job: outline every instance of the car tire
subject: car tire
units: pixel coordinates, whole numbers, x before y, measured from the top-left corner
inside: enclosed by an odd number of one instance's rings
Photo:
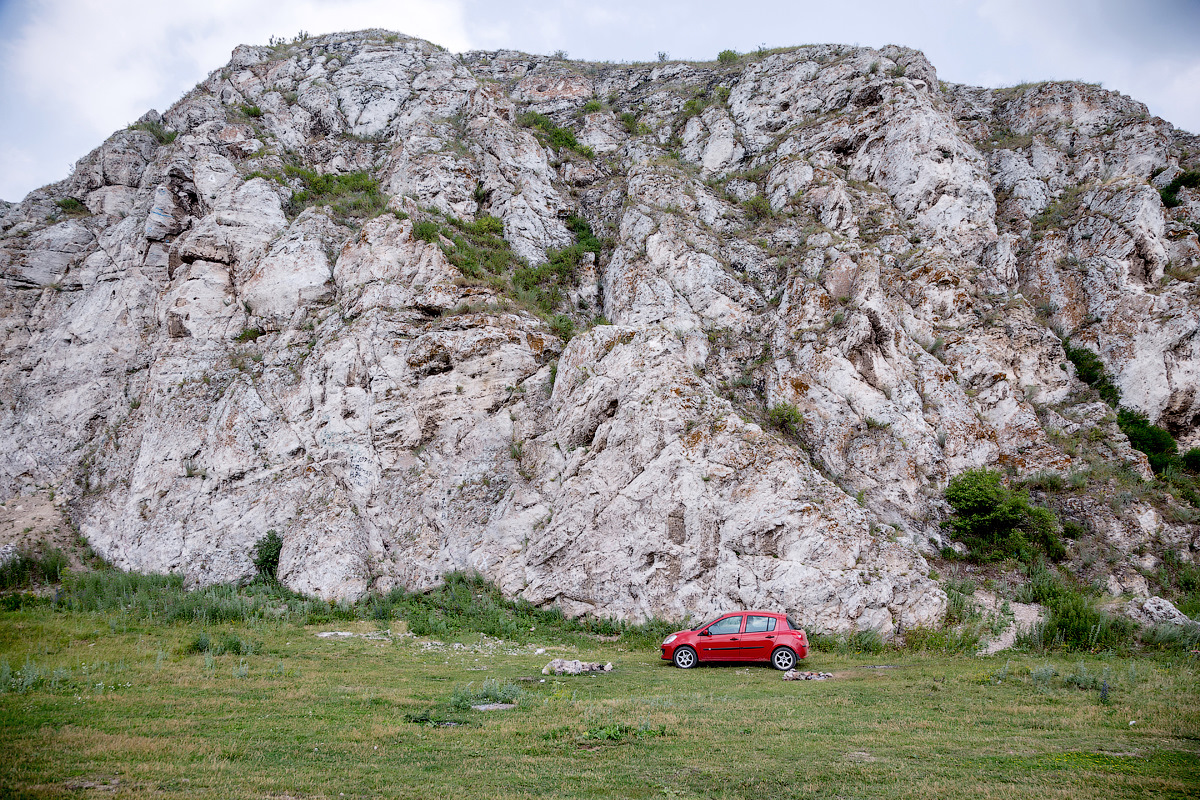
[[[778,670],[785,671],[794,668],[798,661],[796,654],[790,647],[779,647],[772,652],[771,659],[771,664]]]
[[[684,669],[688,669],[692,668],[698,664],[698,658],[695,650],[688,646],[681,646],[674,651],[672,661],[677,668]]]

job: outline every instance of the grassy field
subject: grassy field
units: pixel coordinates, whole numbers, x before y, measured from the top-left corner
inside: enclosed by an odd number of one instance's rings
[[[516,642],[462,632],[442,640],[400,634],[403,622],[343,621],[320,625],[265,620],[211,625],[152,622],[117,612],[63,612],[40,606],[0,614],[0,797],[159,796],[196,797],[721,797],[962,797],[983,798],[1196,797],[1200,792],[1200,665],[1190,656],[948,656],[890,651],[873,655],[812,654],[805,667],[834,673],[828,682],[784,682],[774,669],[738,665],[679,671],[664,664],[646,644],[535,630]],[[614,672],[593,677],[542,677],[540,670],[552,656],[614,662]],[[514,710],[483,713],[461,708],[485,690],[518,699]],[[319,631],[350,630],[355,637],[320,638]]]

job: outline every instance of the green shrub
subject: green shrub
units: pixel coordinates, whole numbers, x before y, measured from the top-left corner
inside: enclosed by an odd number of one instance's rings
[[[1120,404],[1120,390],[1110,379],[1099,357],[1090,349],[1082,347],[1078,348],[1071,346],[1069,340],[1064,340],[1064,349],[1067,357],[1076,368],[1076,373],[1079,379],[1096,389],[1102,399],[1114,408]]]
[[[933,652],[949,654],[973,654],[978,651],[981,639],[980,631],[971,629],[955,629],[947,627],[937,628],[918,627],[904,630],[904,644],[906,649],[921,652]]]
[[[627,132],[631,135],[643,135],[649,132],[649,128],[643,123],[641,123],[636,115],[630,112],[624,112],[618,117]]]
[[[1062,521],[1062,534],[1065,538],[1073,540],[1079,539],[1088,533],[1088,528],[1081,522],[1071,519],[1066,519]]]
[[[1054,228],[1062,228],[1072,220],[1081,205],[1081,197],[1084,187],[1080,185],[1066,188],[1060,198],[1050,203],[1032,222],[1032,228],[1034,232],[1038,232]]]
[[[412,234],[414,238],[425,242],[432,243],[438,240],[440,233],[440,226],[434,221],[424,220],[414,223]]]
[[[594,235],[588,222],[584,218],[572,215],[565,222],[576,239],[575,244],[563,249],[549,251],[547,261],[538,265],[520,267],[512,277],[513,285],[526,297],[547,313],[554,311],[561,303],[564,297],[563,290],[576,283],[578,266],[585,253],[590,252],[599,255],[603,244]]]
[[[31,608],[39,606],[46,605],[50,602],[49,598],[41,597],[30,592],[13,592],[11,593],[0,594],[0,611],[7,612],[17,611],[23,608]]]
[[[449,218],[452,227],[442,231],[451,242],[451,246],[442,245],[447,259],[467,277],[478,279],[493,275],[505,275],[523,263],[503,237],[503,225],[501,219],[483,214],[474,223],[454,218]],[[414,228],[414,235],[431,242],[438,238],[439,231],[435,223],[431,233],[427,226],[434,223],[418,223]]]
[[[453,693],[448,704],[454,710],[469,710],[472,706],[490,703],[518,703],[525,693],[519,687],[512,683],[501,684],[497,679],[490,678],[483,681],[478,688],[473,688],[471,684],[456,689]]]
[[[253,118],[257,118],[262,117],[264,112],[256,105],[249,104],[241,106],[241,112],[247,116]]]
[[[200,631],[184,649],[184,654],[197,654],[209,652],[212,648],[210,637],[206,631]]]
[[[240,343],[242,343],[253,341],[262,336],[263,332],[261,329],[252,327],[243,329],[233,340]]]
[[[1181,204],[1177,194],[1180,189],[1185,187],[1195,189],[1200,187],[1200,171],[1193,171],[1189,170],[1182,173],[1175,178],[1165,187],[1160,190],[1160,196],[1165,207],[1170,208],[1176,207]]]
[[[1066,555],[1059,536],[1057,518],[1049,509],[1031,505],[1026,495],[1004,487],[999,472],[982,468],[964,472],[949,481],[945,495],[954,511],[954,516],[944,524],[968,547],[971,559],[985,562],[1014,557],[1029,561],[1038,549],[1057,560]]]
[[[229,634],[225,634],[213,649],[214,655],[253,655],[261,650],[261,643],[251,639]]]
[[[565,341],[569,341],[573,337],[575,329],[574,323],[569,316],[559,314],[552,317],[550,323],[550,328],[553,333],[561,338]]]
[[[1146,454],[1152,470],[1157,474],[1164,472],[1170,465],[1182,463],[1178,456],[1177,444],[1171,434],[1165,429],[1150,423],[1145,414],[1128,409],[1121,409],[1118,414],[1118,424],[1134,448]]]
[[[1171,623],[1165,623],[1147,627],[1141,631],[1139,637],[1144,647],[1152,649],[1188,653],[1200,648],[1200,627],[1180,625]]]
[[[756,195],[741,203],[751,221],[758,221],[770,218],[773,213],[769,202],[763,195]]]
[[[835,635],[827,634],[813,634],[808,637],[810,649],[820,652],[834,652],[841,655],[860,654],[877,654],[883,652],[887,647],[878,631],[871,630],[862,630],[844,634]]]
[[[613,722],[592,727],[579,738],[583,740],[620,742],[630,739],[640,739],[660,737],[671,735],[665,725],[651,726],[647,721],[636,726],[625,723]]]
[[[1145,414],[1131,409],[1119,408],[1120,390],[1113,384],[1099,357],[1088,348],[1074,348],[1064,339],[1064,348],[1067,356],[1075,366],[1078,377],[1096,389],[1101,398],[1118,410],[1118,425],[1135,449],[1145,453],[1154,473],[1174,484],[1176,491],[1183,494],[1194,505],[1200,505],[1200,497],[1191,479],[1179,474],[1182,470],[1196,471],[1200,466],[1200,448],[1193,448],[1181,458],[1178,454],[1178,446],[1170,432],[1164,428],[1151,424]]]
[[[586,103],[585,104],[582,109],[583,113],[594,113],[603,110],[603,103],[598,99],[593,98]]]
[[[1021,485],[1025,488],[1038,490],[1051,493],[1062,491],[1066,485],[1064,477],[1059,473],[1047,470],[1043,470],[1032,474],[1021,480]]]
[[[276,530],[272,529],[254,545],[253,562],[258,574],[269,579],[276,579],[278,567],[282,549],[282,539]]]
[[[768,422],[773,427],[793,437],[799,438],[802,426],[804,421],[802,412],[793,404],[786,402],[780,402],[770,407],[767,413]]]
[[[560,636],[576,633],[611,636],[616,635],[644,646],[656,646],[666,635],[683,627],[683,623],[654,620],[638,625],[602,617],[567,618],[558,607],[539,608],[523,600],[507,600],[494,584],[477,575],[453,572],[445,575],[442,584],[425,593],[410,593],[397,588],[386,595],[378,596],[368,604],[373,613],[405,619],[410,631],[418,635],[450,636],[465,632],[475,632],[512,640],[530,639],[532,634],[548,628]]]
[[[698,116],[711,104],[711,99],[704,97],[696,97],[686,101],[682,110],[682,121],[686,121],[693,117]]]
[[[727,49],[722,51],[718,55],[718,62],[722,64],[732,64],[738,60],[738,54],[735,50]]]

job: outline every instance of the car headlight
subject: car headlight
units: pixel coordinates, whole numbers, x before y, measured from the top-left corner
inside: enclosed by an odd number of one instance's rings
[[[672,643],[677,637],[675,634],[672,634],[663,641],[663,645],[668,645]]]

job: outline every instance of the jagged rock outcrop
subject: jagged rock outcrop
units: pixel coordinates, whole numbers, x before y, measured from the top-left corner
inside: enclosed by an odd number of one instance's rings
[[[580,612],[635,618],[703,616],[734,606],[782,608],[816,632],[935,624],[946,604],[923,556],[944,546],[944,483],[963,469],[999,464],[1017,476],[1104,464],[1149,476],[1145,462],[1067,363],[1062,336],[1098,352],[1130,405],[1168,426],[1184,444],[1200,444],[1196,292],[1200,193],[1182,189],[1178,208],[1164,209],[1155,184],[1196,166],[1200,143],[1118,94],[1070,82],[995,91],[944,84],[916,50],[814,46],[744,57],[734,64],[586,64],[511,52],[452,54],[421,40],[374,31],[318,37],[272,48],[247,46],[168,111],[115,134],[62,181],[0,208],[0,498],[56,486],[92,547],[121,568],[181,571],[200,583],[250,575],[252,544],[272,528],[284,537],[279,576],[290,587],[332,598],[433,583],[449,569],[478,569],[510,594]],[[570,215],[584,217],[607,244],[581,259],[549,325],[509,283],[463,273],[439,214],[468,221],[497,217],[515,255],[534,265],[575,241]],[[1196,531],[1144,501],[1081,496],[1069,510],[1123,559],[1151,542],[1192,560]],[[355,207],[314,200],[316,177],[361,174],[382,189],[359,186]],[[799,409],[782,430],[766,425],[768,408]]]

